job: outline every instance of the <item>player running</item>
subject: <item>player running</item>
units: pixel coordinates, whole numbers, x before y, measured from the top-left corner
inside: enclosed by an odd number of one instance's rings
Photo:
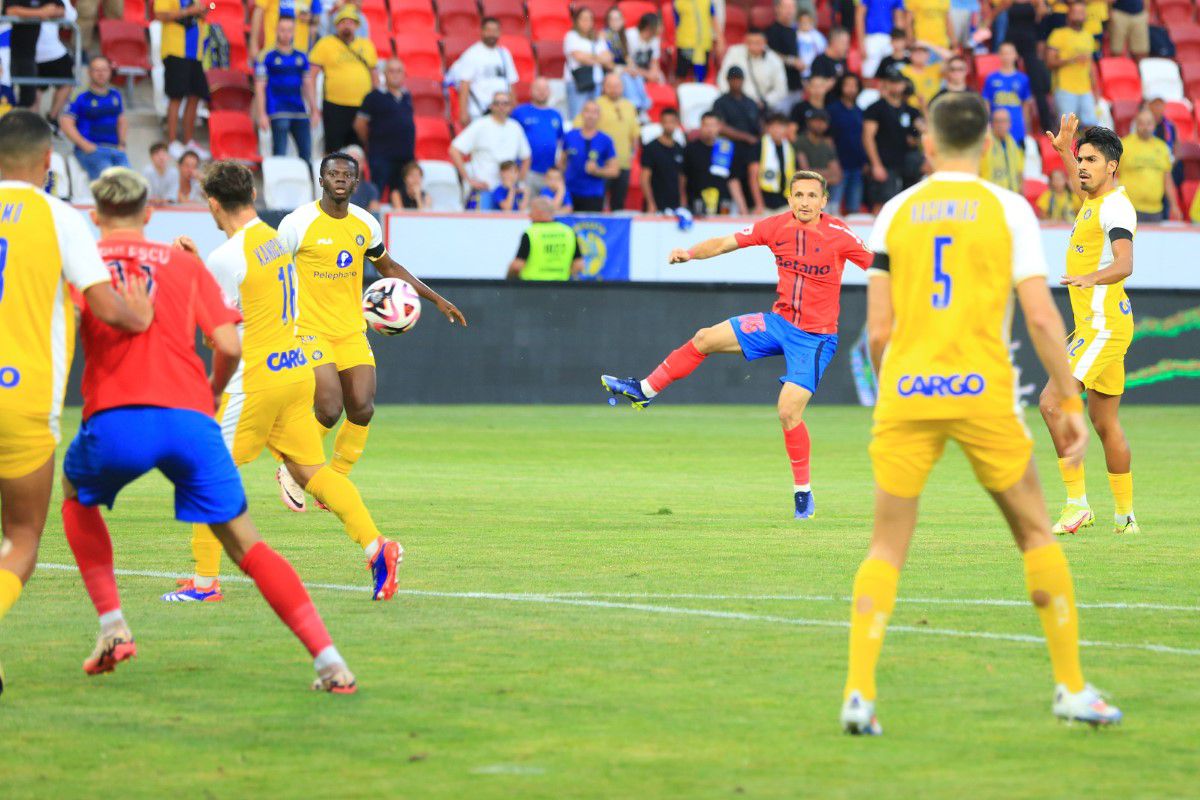
[[[868,335],[871,357],[879,373],[879,394],[870,449],[876,486],[874,531],[868,555],[856,574],[853,591],[848,673],[840,722],[849,734],[881,734],[874,710],[876,696],[875,669],[916,521],[919,498],[928,475],[950,439],[960,443],[977,477],[999,506],[1024,557],[1026,585],[1044,629],[1056,684],[1051,713],[1060,718],[1102,725],[1120,722],[1121,714],[1084,681],[1079,661],[1077,616],[1069,564],[1052,534],[1032,456],[1032,440],[1020,414],[1018,386],[1008,347],[1014,286],[1035,350],[1050,376],[1046,399],[1061,410],[1056,422],[1067,460],[1078,464],[1088,445],[1080,398],[1075,391],[1063,345],[1065,330],[1046,283],[1046,268],[1037,221],[1025,199],[979,178],[979,162],[988,138],[988,109],[978,94],[951,93],[931,105],[932,134],[925,135],[924,148],[937,172],[886,203],[876,221],[869,243],[876,255],[868,278]]]
[[[235,370],[241,352],[236,325],[241,315],[225,303],[219,286],[196,256],[144,238],[149,188],[144,178],[126,168],[111,168],[90,186],[97,206],[93,214],[102,236],[98,247],[116,284],[145,279],[158,314],[147,331],[133,336],[105,325],[84,298],[81,333],[85,354],[83,423],[64,460],[63,529],[101,623],[95,651],[82,664],[89,676],[112,671],[117,664],[136,655],[136,644],[122,613],[114,572],[112,542],[98,505],[112,506],[120,489],[156,467],[175,485],[175,516],[182,521],[209,525],[228,553],[257,586],[274,611],[311,652],[318,675],[312,688],[339,693],[355,692],[355,680],[334,645],[294,568],[260,538],[246,511],[246,500],[240,478],[212,415],[213,401]],[[208,380],[193,344],[197,325],[214,344],[213,375]]]
[[[1072,188],[1084,201],[1073,226],[1066,257],[1066,274],[1059,283],[1068,287],[1075,327],[1067,345],[1075,393],[1086,392],[1089,418],[1103,445],[1110,487],[1115,501],[1114,533],[1141,533],[1134,515],[1130,448],[1118,415],[1125,379],[1124,358],[1132,339],[1134,325],[1131,304],[1124,290],[1124,281],[1133,273],[1133,240],[1137,225],[1136,211],[1116,176],[1124,148],[1120,139],[1112,130],[1096,126],[1087,130],[1078,145],[1078,159],[1072,149],[1079,123],[1074,114],[1062,118],[1057,136],[1046,132],[1064,161]],[[1043,392],[1040,408],[1053,439],[1068,497],[1053,531],[1058,534],[1073,534],[1095,522],[1087,500],[1084,464],[1074,464],[1064,457],[1066,444],[1056,432],[1057,407]]]
[[[25,110],[13,110],[0,119],[0,281],[0,509],[0,620],[12,608],[35,569],[38,549],[48,511],[53,479],[53,455],[60,436],[60,418],[67,378],[73,354],[75,319],[66,282],[85,295],[97,318],[131,333],[146,330],[154,315],[144,284],[133,282],[115,292],[87,225],[80,213],[43,191],[50,167],[52,130],[41,116]]]
[[[628,398],[634,408],[644,408],[670,384],[691,374],[712,353],[742,353],[747,360],[783,354],[787,363],[777,404],[794,480],[794,512],[797,519],[812,518],[816,510],[810,479],[810,436],[802,415],[835,353],[842,272],[847,260],[866,270],[872,257],[862,241],[839,219],[823,213],[829,198],[826,179],[817,172],[797,171],[790,180],[788,201],[791,211],[766,218],[736,234],[708,239],[688,250],[679,248],[670,251],[670,264],[710,258],[746,247],[768,246],[774,255],[779,275],[776,300],[771,313],[745,314],[699,330],[693,338],[671,353],[645,380],[602,375],[602,383],[610,393]]]
[[[211,253],[207,266],[228,298],[235,301],[242,314],[241,341],[243,357],[222,396],[217,414],[225,442],[238,466],[254,461],[265,447],[282,456],[289,475],[338,516],[351,540],[363,547],[374,582],[372,599],[386,600],[394,596],[403,548],[381,535],[357,490],[346,476],[326,466],[321,437],[312,410],[315,381],[294,330],[297,311],[296,277],[292,259],[278,239],[276,230],[257,217],[253,176],[248,168],[230,160],[210,164],[201,181],[214,222],[230,238]],[[212,602],[223,598],[218,578],[221,546],[207,525],[195,524],[192,540],[196,574],[177,590],[163,595],[163,601]],[[194,254],[198,252],[189,238],[182,237],[175,243]]]
[[[321,199],[296,209],[281,221],[278,233],[289,255],[293,256],[298,278],[300,310],[297,327],[305,357],[313,366],[316,380],[315,411],[322,435],[328,434],[345,409],[346,417],[336,436],[330,467],[343,475],[348,475],[364,449],[373,412],[376,389],[375,361],[367,336],[362,311],[362,268],[364,256],[373,262],[380,274],[409,282],[422,298],[434,304],[453,323],[468,324],[460,311],[387,255],[380,226],[374,216],[348,201],[359,181],[357,160],[341,152],[324,156],[320,166]],[[295,512],[305,510],[303,490],[282,465],[277,472],[283,503]]]

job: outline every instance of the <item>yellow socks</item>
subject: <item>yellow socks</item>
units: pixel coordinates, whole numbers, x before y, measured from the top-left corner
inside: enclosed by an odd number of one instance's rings
[[[1059,458],[1058,464],[1062,478],[1067,490],[1067,495],[1070,500],[1083,500],[1086,505],[1086,491],[1085,472],[1083,464],[1072,466],[1064,459]]]
[[[342,521],[348,536],[366,550],[378,539],[381,535],[363,501],[359,492],[350,480],[332,465],[326,465],[319,470],[308,483],[305,489],[328,507]]]
[[[327,427],[317,419],[317,425],[321,436],[323,440],[329,433],[332,429],[332,427]]]
[[[1133,513],[1133,489],[1132,472],[1119,474],[1108,473],[1108,477],[1115,504],[1115,512],[1118,517],[1125,517]]]
[[[1055,682],[1064,685],[1071,692],[1081,692],[1085,685],[1080,666],[1078,647],[1078,620],[1071,575],[1065,555],[1058,543],[1052,543],[1024,552],[1026,585],[1042,623],[1051,659]]]
[[[195,576],[203,578],[215,578],[219,575],[222,547],[220,543],[207,525],[199,524],[193,524],[192,543],[192,550],[195,563]]]
[[[343,475],[348,475],[354,465],[362,455],[368,435],[369,427],[355,424],[346,419],[341,425],[335,439],[333,453],[330,466],[335,470]]]
[[[22,582],[16,574],[4,569],[0,569],[0,620],[4,617],[17,601],[22,591]]]
[[[848,674],[845,689],[845,697],[857,689],[866,700],[873,701],[876,695],[875,673],[887,624],[894,607],[900,570],[883,560],[870,558],[862,563],[855,577],[852,603]]]

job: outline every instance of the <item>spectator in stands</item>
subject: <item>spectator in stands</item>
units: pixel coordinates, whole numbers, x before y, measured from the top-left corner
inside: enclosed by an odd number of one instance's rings
[[[179,186],[179,176],[177,167],[169,155],[168,148],[165,142],[157,142],[150,147],[149,151],[150,163],[143,169],[142,174],[147,180],[149,186],[148,203],[153,206],[161,206],[172,202]]]
[[[984,15],[985,10],[991,10],[980,4],[980,0],[951,0],[950,8],[951,44],[953,48],[971,51],[974,47],[972,36],[974,29],[987,26],[987,19]]]
[[[1010,3],[1005,12],[1007,23],[1006,40],[1014,45],[1024,71],[1029,77],[1031,91],[1038,110],[1038,119],[1047,122],[1047,127],[1054,116],[1049,101],[1051,90],[1051,77],[1043,59],[1042,44],[1038,16],[1042,7],[1042,0],[1003,0]]]
[[[759,106],[761,113],[779,109],[787,99],[788,87],[784,63],[780,56],[768,48],[765,33],[761,30],[755,29],[747,32],[744,43],[729,46],[722,63],[717,82],[722,91],[729,91],[728,72],[735,67],[740,68],[745,75],[744,93]]]
[[[738,211],[744,212],[748,210],[740,182],[736,178],[739,158],[733,141],[720,136],[724,124],[715,112],[710,111],[702,114],[699,136],[685,147],[684,156],[685,196],[695,216],[713,215],[730,212],[730,202]]]
[[[201,157],[195,151],[189,150],[183,153],[178,162],[178,182],[173,194],[172,203],[182,205],[206,203],[199,178]]]
[[[801,11],[797,19],[797,38],[799,58],[803,65],[802,72],[802,78],[808,78],[811,74],[811,66],[818,55],[825,51],[828,46],[828,42],[825,36],[817,29],[813,12]]]
[[[640,182],[647,213],[654,214],[661,211],[669,213],[676,208],[684,207],[685,188],[683,175],[684,149],[674,137],[680,126],[679,112],[673,108],[665,108],[660,117],[661,132],[658,137],[643,146],[640,159],[641,169]]]
[[[1046,42],[1046,63],[1054,75],[1054,97],[1058,113],[1062,115],[1073,113],[1080,119],[1081,129],[1098,123],[1096,108],[1097,104],[1098,74],[1093,55],[1096,47],[1094,38],[1082,28],[1086,19],[1086,4],[1081,0],[1072,0],[1067,15],[1067,26],[1056,29],[1049,36]]]
[[[946,61],[943,73],[944,84],[935,94],[932,99],[935,100],[944,95],[950,93],[970,92],[971,88],[968,84],[968,64],[964,57],[956,55]]]
[[[808,67],[799,57],[799,40],[797,30],[797,9],[795,0],[775,0],[774,4],[775,20],[765,30],[767,45],[784,63],[787,85],[787,94],[781,107],[789,109],[802,98],[803,91],[802,78]]]
[[[261,53],[277,47],[277,33],[279,21],[290,18],[293,23],[292,33],[293,37],[292,46],[297,51],[307,55],[314,43],[316,27],[314,23],[322,12],[322,0],[254,0],[251,14],[248,52],[253,63],[258,63]]]
[[[357,36],[360,18],[355,5],[346,5],[334,16],[335,33],[323,37],[315,43],[309,56],[311,67],[324,71],[324,95],[322,109],[324,132],[324,148],[326,153],[339,151],[349,144],[359,143],[353,126],[364,99],[374,86],[374,70],[378,59],[376,51],[370,40]]]
[[[890,40],[891,51],[888,55],[884,56],[873,73],[864,70],[863,77],[881,78],[885,71],[893,64],[897,64],[902,67],[910,63],[909,50],[907,32],[902,29],[895,29],[891,35]]]
[[[1078,195],[1071,191],[1068,185],[1065,172],[1060,169],[1054,169],[1049,176],[1049,187],[1039,195],[1035,205],[1042,220],[1067,223],[1074,223],[1081,206]]]
[[[537,77],[530,86],[531,102],[516,107],[511,116],[524,129],[531,151],[531,161],[526,183],[532,195],[537,195],[545,184],[545,175],[557,162],[558,150],[564,134],[564,123],[559,110],[549,106],[550,88],[548,80],[543,77]]]
[[[652,104],[645,87],[645,82],[636,71],[631,71],[631,54],[629,50],[629,40],[624,17],[620,9],[614,6],[607,12],[604,38],[614,59],[614,72],[622,79],[624,96],[630,101],[638,112],[648,111]]]
[[[930,46],[931,50],[944,58],[950,50],[953,32],[950,12],[951,0],[906,0],[907,7],[911,15],[912,37],[915,42],[923,42]]]
[[[401,182],[399,186],[391,190],[390,203],[393,210],[431,210],[433,201],[425,191],[423,185],[423,171],[418,162],[412,161],[405,165],[401,172]]]
[[[575,9],[573,29],[565,34],[563,49],[565,57],[564,78],[567,88],[568,114],[572,118],[579,114],[585,102],[599,96],[604,73],[614,67],[614,59],[605,39],[599,36],[596,29],[594,13],[585,6]]]
[[[33,78],[37,76],[36,52],[42,24],[51,20],[63,19],[65,12],[64,5],[56,0],[4,0],[4,15],[27,21],[12,24],[9,33],[9,73],[12,78]],[[19,106],[34,107],[38,94],[36,85],[30,83],[18,85]]]
[[[837,82],[833,79],[813,75],[805,81],[805,98],[795,105],[791,110],[789,117],[794,127],[795,135],[798,136],[805,128],[809,119],[818,110],[827,109],[831,91]],[[847,75],[852,73],[844,73],[843,77]]]
[[[492,205],[496,210],[506,212],[522,211],[527,208],[528,194],[520,183],[520,169],[515,161],[505,161],[499,166],[500,183],[492,192]]]
[[[545,172],[545,182],[537,196],[551,199],[553,206],[554,212],[560,214],[570,214],[573,210],[573,199],[567,189],[563,172],[558,166],[552,166]]]
[[[640,139],[640,126],[637,111],[631,101],[623,96],[623,81],[615,71],[605,76],[602,86],[602,96],[596,101],[600,111],[599,129],[611,139],[616,150],[618,174],[607,182],[607,191],[610,209],[615,211],[624,209],[628,190],[633,157]],[[573,120],[573,125],[578,128],[583,122],[581,114]]]
[[[843,214],[857,213],[862,208],[864,181],[863,171],[867,158],[863,143],[864,114],[857,101],[862,89],[862,79],[853,73],[848,73],[839,80],[828,106],[831,132],[842,173],[842,182],[831,189],[830,203],[833,213],[838,213],[839,205]]]
[[[501,32],[500,21],[491,17],[485,17],[481,26],[481,40],[469,47],[451,67],[449,73],[452,80],[456,81],[459,101],[458,118],[459,124],[464,127],[474,120],[486,115],[492,100],[497,92],[506,92],[521,79],[510,51],[499,43]]]
[[[406,73],[405,66],[399,59],[391,58],[386,62],[384,70],[384,88],[372,90],[364,99],[355,121],[355,133],[360,142],[365,143],[371,177],[381,197],[386,197],[391,189],[397,188],[402,180],[401,170],[415,158],[415,146],[416,132],[412,97],[405,87]]]
[[[1023,146],[1027,132],[1033,132],[1032,122],[1034,105],[1029,77],[1019,70],[1017,66],[1018,53],[1013,43],[1004,43],[999,48],[998,53],[1000,61],[999,69],[985,77],[981,94],[992,110],[1003,109],[1008,111],[1011,121],[1013,138]]]
[[[1154,117],[1147,107],[1142,107],[1135,116],[1135,132],[1122,139],[1124,150],[1120,163],[1120,179],[1137,213],[1138,222],[1158,222],[1167,219],[1178,220],[1182,218],[1176,187],[1171,170],[1171,154],[1165,142],[1154,135]],[[1164,194],[1168,207],[1164,210]]]
[[[90,180],[96,180],[104,169],[114,166],[130,166],[124,151],[127,127],[121,94],[110,85],[112,66],[105,56],[96,56],[90,62],[88,67],[89,87],[73,100],[62,116],[62,131],[75,147],[74,154],[86,171]]]
[[[527,174],[531,154],[529,144],[522,127],[509,117],[512,107],[512,95],[506,90],[494,95],[488,115],[475,120],[455,137],[449,150],[450,157],[457,168],[464,185],[471,188],[471,197],[468,206],[482,210],[492,210],[492,191],[500,182],[499,165],[507,161],[518,162],[520,176]]]
[[[825,177],[830,194],[839,193],[843,176],[835,145],[830,135],[830,114],[824,110],[818,110],[810,119],[805,131],[801,132],[795,144],[797,162],[800,169],[815,171]]]
[[[887,201],[904,189],[906,184],[914,181],[914,163],[920,154],[920,133],[916,122],[923,117],[920,112],[904,102],[906,82],[903,74],[895,66],[885,75],[881,87],[881,98],[864,111],[863,144],[871,168],[870,179],[867,185],[868,200],[875,213]]]
[[[847,71],[847,58],[850,47],[850,34],[845,28],[834,28],[830,30],[828,46],[825,51],[813,60],[810,72],[811,77],[829,80],[829,86]]]
[[[889,53],[893,53],[892,34],[898,31],[904,32],[908,27],[908,20],[904,0],[860,0],[856,10],[856,28],[858,45],[863,58],[862,69],[864,75],[875,75],[882,61]]]
[[[746,190],[748,164],[757,160],[762,131],[761,125],[762,111],[759,105],[744,93],[744,73],[741,67],[735,66],[730,68],[726,76],[729,90],[715,101],[712,110],[721,121],[720,132],[722,136],[733,141],[737,155],[732,164],[732,177]],[[747,208],[739,204],[742,210]]]
[[[566,134],[560,159],[560,167],[564,172],[566,187],[571,194],[576,212],[603,212],[607,183],[620,174],[616,145],[610,136],[599,129],[601,110],[596,100],[587,100],[580,113],[580,125]]]
[[[900,71],[910,82],[913,90],[910,102],[924,113],[928,113],[928,106],[941,91],[943,72],[943,62],[930,63],[930,50],[924,42],[917,42],[912,46],[910,63],[900,66]]]
[[[1154,135],[1163,140],[1167,145],[1169,150],[1174,154],[1176,144],[1178,140],[1178,133],[1175,124],[1165,116],[1165,100],[1161,94],[1153,94],[1148,100],[1147,105],[1155,120]]]
[[[272,155],[283,156],[287,154],[289,134],[294,142],[298,156],[307,162],[311,157],[311,126],[320,121],[315,98],[315,88],[311,79],[307,56],[293,47],[294,18],[284,17],[278,20],[274,46],[263,51],[255,67],[255,108],[260,129],[272,131]]]
[[[180,159],[185,148],[198,153],[203,151],[195,141],[195,121],[200,101],[208,102],[209,92],[203,64],[208,34],[207,14],[211,4],[194,0],[154,0],[154,18],[162,23],[161,45],[164,73],[164,90],[168,99],[167,116],[167,137],[171,155]],[[183,105],[182,137],[178,137],[179,113]]]
[[[36,72],[38,77],[70,82],[53,85],[52,99],[47,118],[54,130],[59,131],[59,117],[68,100],[75,77],[74,70],[74,60],[63,43],[61,35],[63,28],[52,22],[43,22],[40,27],[35,49]],[[62,0],[64,15],[60,18],[65,22],[74,22],[77,18],[77,13],[70,0]],[[37,87],[41,89],[49,88],[48,84]]]
[[[703,82],[707,77],[709,55],[715,50],[719,57],[725,50],[723,22],[716,16],[712,0],[672,0],[676,21],[676,75],[679,79]]]
[[[93,55],[100,53],[100,45],[98,35],[98,20],[102,9],[104,19],[123,19],[125,15],[125,7],[124,0],[78,0],[76,4],[77,20],[81,38],[80,43],[83,50],[86,54]]]
[[[349,202],[374,214],[379,211],[383,195],[374,180],[374,176],[369,167],[365,152],[359,145],[349,145],[342,151],[354,158],[358,168],[358,175],[371,178],[367,180],[359,180]]]
[[[1110,48],[1113,56],[1124,56],[1127,49],[1133,57],[1138,58],[1148,55],[1150,47],[1149,34],[1149,21],[1145,0],[1115,0],[1111,5],[1109,26]]]
[[[531,224],[522,235],[518,250],[507,271],[507,280],[540,281],[567,281],[583,272],[584,263],[577,236],[570,226],[553,219],[555,212],[552,201],[544,197],[538,197],[530,205]]]
[[[657,14],[647,13],[641,16],[636,27],[626,30],[626,37],[629,61],[626,65],[625,74],[641,80],[644,93],[644,83],[665,83],[665,78],[661,68],[661,20]]]
[[[1019,144],[1011,134],[1011,118],[1007,108],[993,109],[991,117],[991,137],[990,146],[984,151],[980,166],[980,175],[987,180],[1010,191],[1021,193],[1023,187],[1025,159],[1023,145]]]

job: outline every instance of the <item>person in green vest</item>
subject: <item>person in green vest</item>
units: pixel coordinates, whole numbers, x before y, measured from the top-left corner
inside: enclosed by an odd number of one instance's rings
[[[531,204],[530,213],[532,223],[523,234],[516,256],[509,266],[507,276],[508,280],[539,281],[566,281],[582,272],[583,262],[576,234],[570,226],[554,220],[554,204],[549,198],[543,196],[534,199]]]

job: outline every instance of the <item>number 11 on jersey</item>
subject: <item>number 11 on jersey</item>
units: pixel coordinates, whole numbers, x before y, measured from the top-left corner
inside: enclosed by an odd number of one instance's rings
[[[946,236],[939,236],[934,238],[934,267],[933,276],[934,282],[940,286],[940,290],[932,295],[932,306],[936,309],[943,309],[949,306],[952,292],[952,278],[944,269],[944,250],[952,244],[952,237]]]

